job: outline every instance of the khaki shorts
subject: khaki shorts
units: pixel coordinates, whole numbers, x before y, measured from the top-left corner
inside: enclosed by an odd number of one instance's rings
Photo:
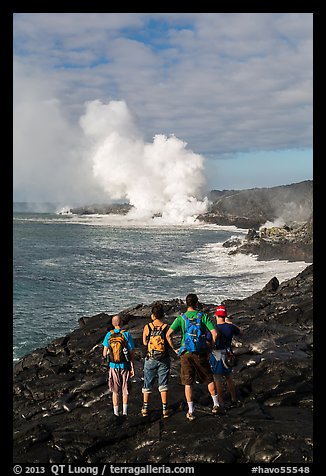
[[[108,387],[111,392],[117,393],[121,392],[123,396],[124,395],[129,395],[128,386],[130,371],[125,369],[111,368],[109,368],[108,383]]]
[[[206,383],[208,384],[214,381],[207,354],[186,353],[180,356],[181,368],[181,383],[184,385],[193,385],[197,381],[200,383]]]

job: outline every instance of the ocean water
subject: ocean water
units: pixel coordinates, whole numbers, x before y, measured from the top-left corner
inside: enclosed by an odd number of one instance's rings
[[[161,225],[155,219],[151,224],[128,221],[123,216],[88,216],[58,215],[54,213],[13,213],[13,267],[14,271],[13,294],[13,362],[35,349],[47,345],[51,340],[65,335],[78,327],[78,319],[83,316],[91,316],[101,312],[112,314],[139,303],[149,304],[157,299],[184,298],[190,292],[197,293],[201,302],[218,304],[224,299],[244,298],[260,290],[274,275],[281,282],[296,275],[308,265],[304,262],[270,261],[257,261],[255,256],[240,255],[230,256],[222,244],[231,237],[245,238],[247,230],[212,225],[190,224],[182,226]]]

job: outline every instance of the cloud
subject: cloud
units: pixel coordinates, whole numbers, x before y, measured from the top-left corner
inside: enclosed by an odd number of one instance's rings
[[[47,155],[42,149],[42,142],[47,136],[52,147],[59,147],[57,156],[64,157],[65,168],[74,169],[81,162],[84,168],[89,159],[72,158],[83,139],[78,124],[80,116],[84,114],[84,103],[96,100],[106,103],[123,100],[137,119],[137,125],[144,140],[150,142],[155,135],[162,134],[168,137],[172,134],[188,144],[190,149],[200,154],[217,159],[245,152],[264,150],[298,149],[312,147],[312,13],[129,13],[125,14],[109,13],[100,14],[66,13],[18,13],[14,19],[14,38],[15,64],[14,81],[22,90],[16,93],[14,100],[19,102],[14,109],[22,116],[14,118],[17,125],[15,137],[15,160],[23,164],[22,152],[28,156],[34,165],[52,161],[49,146]],[[22,137],[32,125],[24,123],[24,116],[27,122],[39,121],[43,136],[37,152],[36,141],[32,143]],[[35,120],[34,105],[25,99],[34,96],[38,113]],[[44,100],[57,101],[51,108],[44,106]],[[23,101],[25,114],[20,114]],[[74,152],[69,156],[69,146]]]
[[[65,109],[56,95],[54,84],[49,83],[40,75],[33,76],[24,74],[24,67],[15,63],[14,99],[13,160],[14,195],[17,201],[55,201],[69,204],[79,203],[85,200],[98,200],[106,195],[102,192],[92,174],[92,164],[86,153],[86,146],[82,131],[78,125],[70,123],[65,114]]]

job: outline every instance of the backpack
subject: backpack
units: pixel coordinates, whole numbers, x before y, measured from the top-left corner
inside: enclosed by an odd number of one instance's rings
[[[129,352],[127,346],[127,341],[123,334],[126,331],[122,330],[118,332],[114,332],[114,330],[110,330],[110,335],[108,341],[108,361],[114,363],[121,363],[129,361]]]
[[[186,351],[193,353],[200,352],[207,349],[206,338],[206,333],[202,331],[201,324],[201,318],[204,313],[198,312],[197,317],[190,320],[184,313],[182,317],[185,321],[185,331],[184,342],[179,351],[179,355]]]
[[[149,330],[147,348],[147,356],[154,359],[158,360],[163,357],[166,356],[167,352],[166,346],[165,335],[164,331],[168,325],[166,323],[159,327],[155,327],[153,323],[148,323]]]
[[[227,347],[222,353],[221,358],[223,366],[227,369],[231,368],[237,365],[237,357],[236,355],[230,347]]]

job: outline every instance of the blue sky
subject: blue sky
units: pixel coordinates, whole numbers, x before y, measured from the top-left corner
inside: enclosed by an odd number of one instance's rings
[[[80,125],[80,119],[85,113],[87,102],[98,101],[105,105],[113,101],[124,101],[143,140],[150,144],[156,134],[173,135],[187,144],[188,149],[204,157],[206,189],[236,189],[277,186],[312,179],[312,47],[312,13],[56,13],[16,13],[14,19],[14,198],[18,201],[68,200],[76,202],[106,201],[107,195],[92,173],[92,147]]]

